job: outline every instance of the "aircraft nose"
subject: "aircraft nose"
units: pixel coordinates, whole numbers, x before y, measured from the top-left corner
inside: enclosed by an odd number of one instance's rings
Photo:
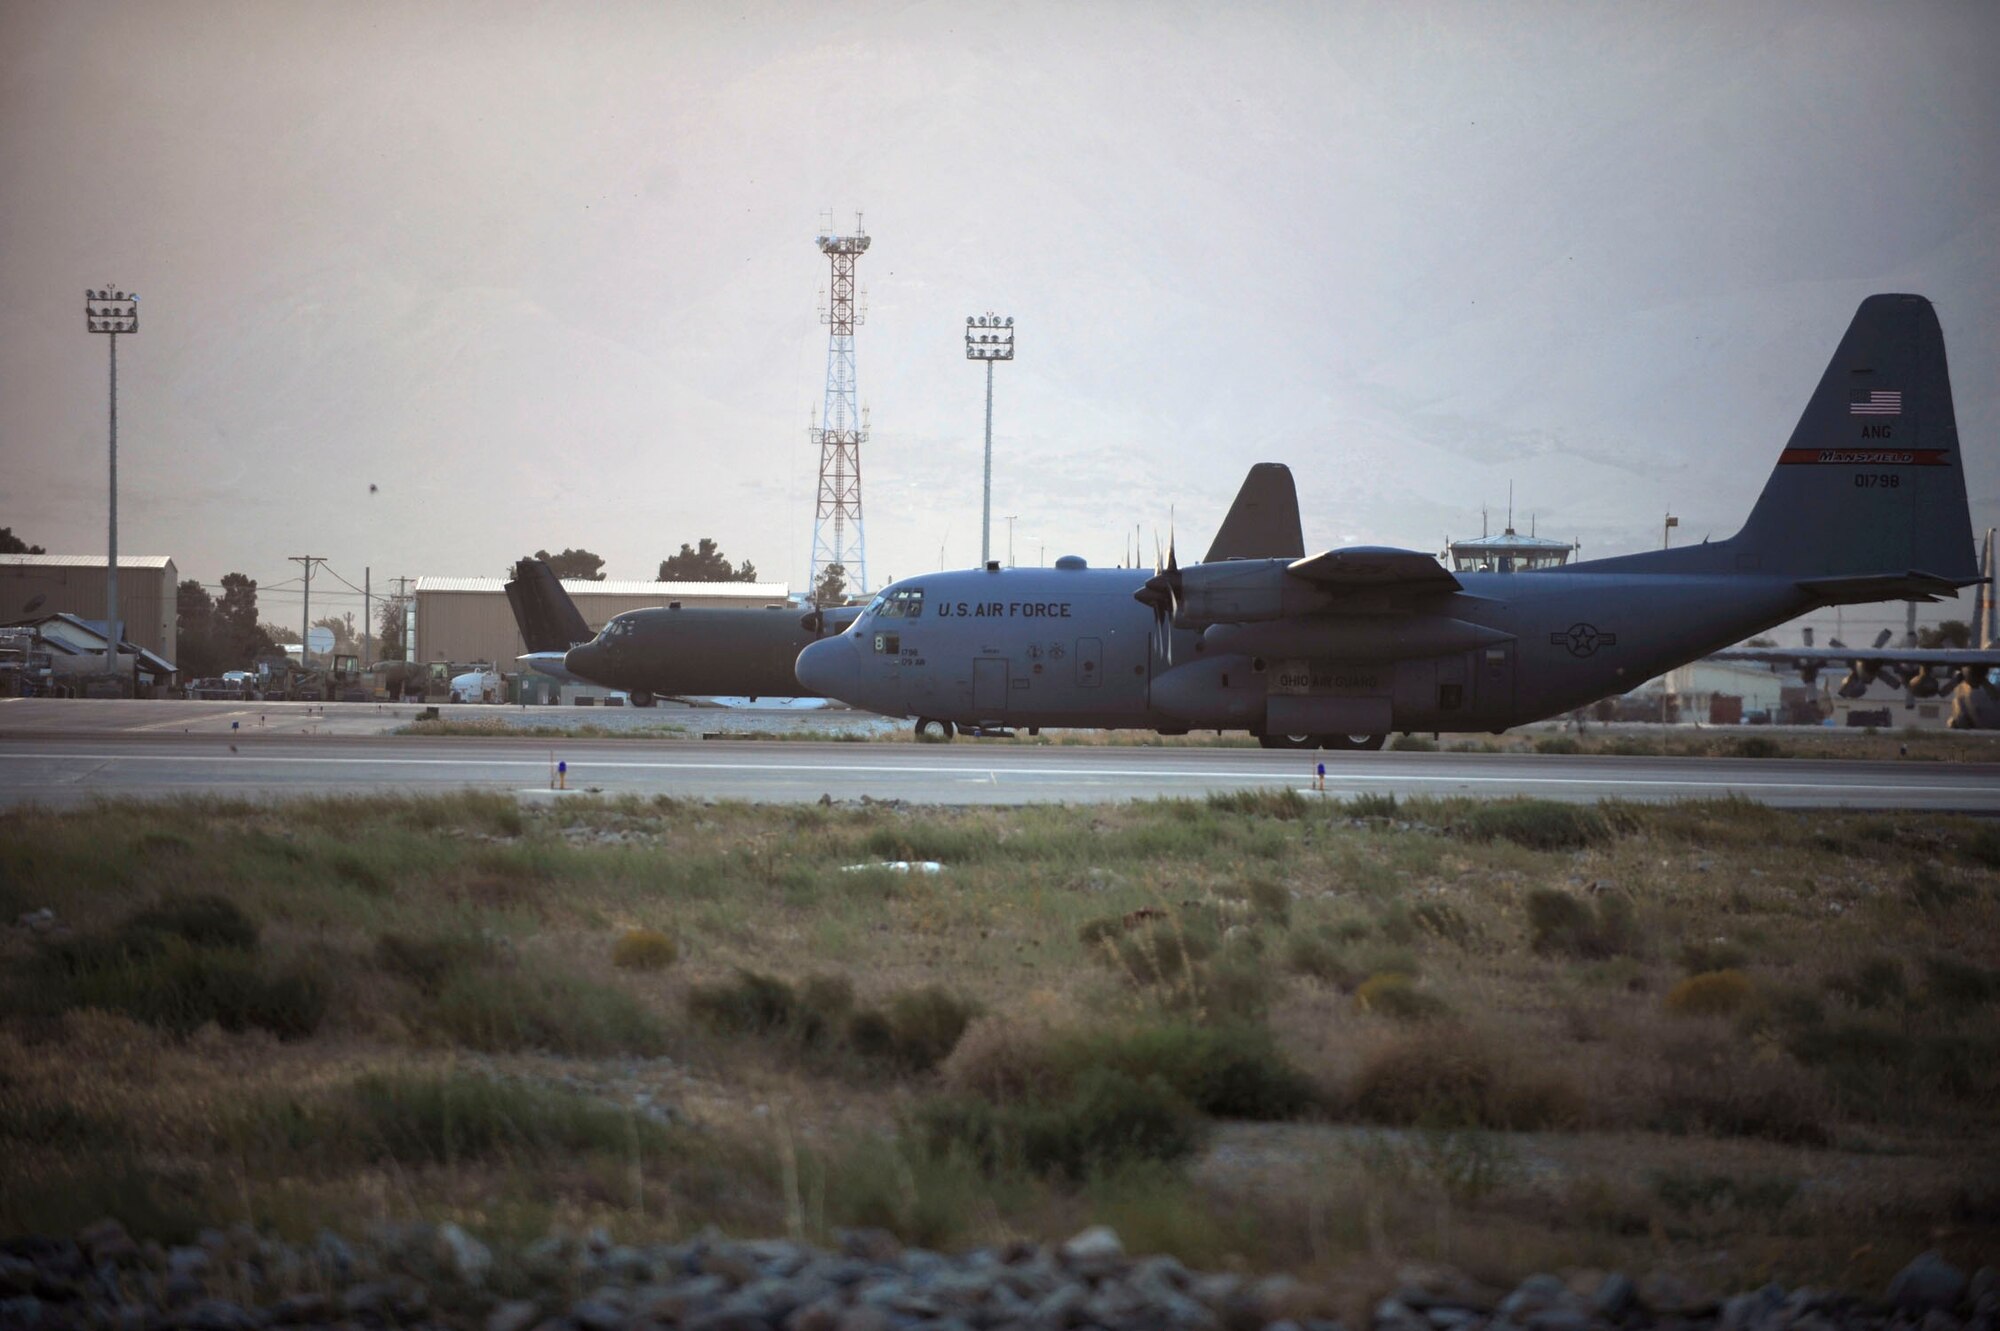
[[[799,683],[810,695],[853,702],[859,677],[859,672],[851,642],[843,637],[826,639],[809,644],[802,650],[795,667]]]
[[[588,677],[590,668],[596,661],[599,651],[594,643],[584,643],[569,647],[564,656],[565,668],[575,674]]]

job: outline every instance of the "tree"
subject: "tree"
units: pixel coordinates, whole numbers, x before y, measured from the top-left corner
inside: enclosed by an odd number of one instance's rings
[[[178,659],[176,665],[183,680],[216,676],[227,668],[219,645],[214,600],[198,580],[189,579],[179,583],[176,590]]]
[[[300,645],[302,641],[298,631],[276,624],[265,623],[258,626],[260,631],[271,644],[278,645]]]
[[[43,554],[47,551],[39,545],[30,545],[15,535],[10,528],[0,528],[0,554]]]
[[[377,642],[377,659],[385,661],[406,659],[404,635],[407,606],[407,599],[398,597],[391,597],[384,600],[379,612]]]
[[[1925,649],[1960,648],[1971,646],[1971,629],[1967,623],[1955,619],[1943,621],[1934,629],[1920,628],[1918,634],[1918,646]]]
[[[813,603],[822,608],[842,604],[846,593],[845,569],[843,564],[834,563],[824,566],[813,592]]]
[[[727,558],[720,553],[713,538],[701,537],[698,549],[683,543],[678,554],[660,562],[657,580],[663,582],[756,582],[758,573],[748,559],[733,568]]]
[[[567,548],[558,554],[552,555],[546,550],[537,550],[535,558],[547,562],[558,579],[601,581],[606,579],[602,569],[605,561],[593,553],[581,548]]]

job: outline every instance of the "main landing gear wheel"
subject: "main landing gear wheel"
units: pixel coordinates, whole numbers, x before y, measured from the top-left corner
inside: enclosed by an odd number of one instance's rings
[[[1362,751],[1373,751],[1382,749],[1387,738],[1386,734],[1360,734],[1356,735],[1328,735],[1318,737],[1319,746],[1329,750]]]
[[[655,704],[655,696],[648,691],[642,690],[632,690],[628,695],[632,705],[637,708],[652,708]]]
[[[928,718],[918,718],[915,724],[914,733],[918,739],[945,742],[950,741],[956,732],[952,722]]]
[[[1315,736],[1309,735],[1276,735],[1267,734],[1258,736],[1261,747],[1268,749],[1308,749],[1316,746]]]

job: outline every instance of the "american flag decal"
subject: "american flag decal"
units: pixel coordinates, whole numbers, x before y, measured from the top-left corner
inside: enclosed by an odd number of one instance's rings
[[[1902,406],[1902,395],[1900,390],[1869,390],[1851,398],[1849,406],[1850,414],[1860,416],[1900,416]]]

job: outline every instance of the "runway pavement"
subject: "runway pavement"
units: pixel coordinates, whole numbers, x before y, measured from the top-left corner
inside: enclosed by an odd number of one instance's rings
[[[100,797],[197,795],[258,798],[391,792],[430,793],[473,788],[516,792],[526,799],[558,799],[584,792],[784,802],[869,798],[923,804],[1082,802],[1202,795],[1213,791],[1290,787],[1310,794],[1315,757],[1327,762],[1327,794],[1533,796],[1571,800],[1664,800],[1738,795],[1772,805],[2000,813],[2000,765],[1399,752],[1314,754],[1240,749],[1034,746],[962,740],[949,745],[677,739],[551,739],[402,737],[371,732],[408,721],[365,704],[331,705],[316,714],[296,705],[106,702],[52,704],[20,699],[0,705],[0,805],[66,806]],[[567,763],[568,796],[550,790],[557,761]]]

